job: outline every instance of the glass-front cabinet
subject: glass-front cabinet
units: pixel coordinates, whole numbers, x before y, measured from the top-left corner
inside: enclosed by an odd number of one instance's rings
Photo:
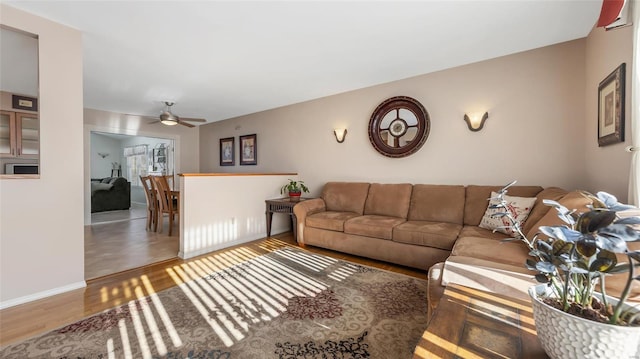
[[[7,156],[11,157],[14,156],[15,142],[15,136],[13,135],[15,132],[15,112],[1,111],[0,114],[0,156],[7,157]]]
[[[0,111],[0,155],[4,158],[13,158],[38,159],[40,149],[39,136],[39,120],[37,115],[25,113],[6,111]]]
[[[25,158],[38,158],[40,145],[39,140],[40,135],[39,132],[39,120],[37,115],[18,113],[17,116],[17,130],[18,134],[17,139],[18,144],[19,156]]]

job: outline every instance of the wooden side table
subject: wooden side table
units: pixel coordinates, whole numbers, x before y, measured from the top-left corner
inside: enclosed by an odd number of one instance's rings
[[[527,301],[511,298],[505,296],[457,285],[448,285],[445,290],[444,294],[414,353],[414,359],[433,358],[473,358],[548,359],[537,338],[531,304]]]
[[[299,201],[292,201],[288,198],[282,198],[265,200],[266,206],[266,213],[267,237],[271,236],[271,231],[272,217],[273,213],[282,213],[287,214],[291,217],[293,232],[294,239],[297,240],[297,220],[295,215],[293,212],[293,208],[296,204],[311,198],[300,198]]]

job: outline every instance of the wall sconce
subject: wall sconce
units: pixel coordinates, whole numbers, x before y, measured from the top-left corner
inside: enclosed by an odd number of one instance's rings
[[[485,112],[480,119],[480,115],[474,115],[470,118],[466,113],[464,116],[464,120],[467,124],[470,131],[475,132],[476,132],[480,131],[483,127],[485,123],[485,122],[488,118],[488,112]]]
[[[104,159],[105,157],[109,156],[109,153],[102,153],[98,152],[98,155]]]
[[[345,139],[347,132],[348,132],[346,128],[341,128],[337,129],[334,129],[334,134],[336,139],[338,143],[343,143]]]

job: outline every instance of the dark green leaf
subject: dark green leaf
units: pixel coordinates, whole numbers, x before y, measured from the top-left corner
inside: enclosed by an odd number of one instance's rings
[[[535,261],[531,259],[527,259],[525,265],[526,268],[530,270],[536,270],[536,263]]]
[[[596,254],[598,247],[596,242],[593,237],[585,237],[576,242],[576,248],[577,252],[583,256],[588,258]]]
[[[576,267],[577,267],[586,271],[588,270],[588,264],[584,262],[580,261],[578,261],[574,263]]]
[[[608,272],[614,268],[617,263],[617,259],[614,253],[605,250],[601,250],[597,255],[595,260],[591,264],[588,271],[595,272],[593,271],[602,272]]]
[[[540,283],[545,283],[549,282],[549,281],[546,275],[540,273],[535,275],[535,279]]]
[[[616,213],[613,211],[604,211],[591,211],[583,213],[579,218],[576,224],[576,228],[579,232],[584,233],[590,233],[594,232],[599,229],[607,226],[611,224],[616,218]]]
[[[557,256],[568,253],[570,253],[574,245],[573,243],[566,242],[562,240],[555,240],[552,245],[553,254]]]

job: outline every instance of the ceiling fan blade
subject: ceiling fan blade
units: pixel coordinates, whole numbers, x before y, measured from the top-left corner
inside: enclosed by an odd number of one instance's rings
[[[143,115],[127,114],[121,114],[127,117],[136,117],[141,119],[152,120],[158,120],[158,118],[156,117]]]
[[[156,121],[148,122],[148,124],[153,124],[158,123],[161,121],[159,120],[154,120]]]
[[[206,120],[204,119],[188,118],[184,118],[180,117],[180,121],[184,121],[197,122],[206,122]]]
[[[182,119],[177,122],[181,125],[191,128],[195,127],[195,125],[185,122],[184,123]]]

